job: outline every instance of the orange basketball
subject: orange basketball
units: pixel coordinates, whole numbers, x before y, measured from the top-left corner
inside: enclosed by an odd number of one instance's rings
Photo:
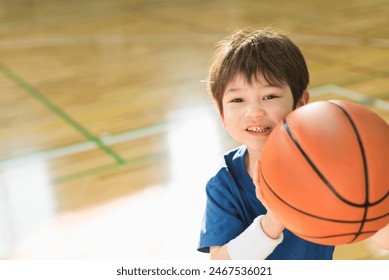
[[[389,223],[389,125],[375,113],[360,105],[346,101],[333,100],[314,102],[301,107],[290,114],[278,124],[269,137],[264,148],[261,167],[261,186],[264,198],[272,211],[276,214],[289,230],[302,238],[319,244],[336,245],[357,242],[369,237]]]

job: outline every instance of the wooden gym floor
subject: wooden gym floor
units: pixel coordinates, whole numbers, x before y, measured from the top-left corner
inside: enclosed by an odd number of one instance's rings
[[[207,259],[208,255],[195,252],[205,199],[204,188],[222,153],[237,145],[222,129],[206,91],[205,78],[216,42],[240,27],[261,27],[270,25],[287,33],[302,49],[310,68],[312,101],[324,99],[346,99],[365,104],[389,122],[389,2],[385,0],[321,0],[317,1],[185,0],[0,0],[0,166],[0,259]],[[351,245],[338,246],[335,259],[389,259],[389,253],[366,241]]]

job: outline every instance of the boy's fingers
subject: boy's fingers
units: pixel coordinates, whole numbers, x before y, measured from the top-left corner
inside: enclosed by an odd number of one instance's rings
[[[258,159],[256,162],[255,160],[255,165],[253,177],[253,181],[257,188],[260,187],[260,176],[261,168],[260,170],[261,165],[260,165],[261,163]]]
[[[256,187],[256,194],[257,198],[261,201],[263,200],[263,197],[260,184],[261,168],[261,163],[258,159],[255,163],[254,173],[253,176],[253,180],[254,184]]]
[[[253,177],[253,181],[256,187],[256,195],[257,197],[265,207],[267,210],[268,208],[268,207],[263,195],[260,183],[261,171],[261,163],[258,159],[255,163],[255,167]]]

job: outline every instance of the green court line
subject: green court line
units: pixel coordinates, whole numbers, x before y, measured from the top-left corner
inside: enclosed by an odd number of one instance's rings
[[[83,135],[90,141],[95,143],[96,145],[110,156],[115,159],[118,164],[125,164],[126,161],[111,149],[107,146],[98,138],[91,133],[76,121],[63,111],[57,106],[48,99],[35,88],[29,84],[16,74],[7,67],[0,63],[0,71],[7,77],[14,82],[28,93],[34,98],[40,102],[74,128]]]

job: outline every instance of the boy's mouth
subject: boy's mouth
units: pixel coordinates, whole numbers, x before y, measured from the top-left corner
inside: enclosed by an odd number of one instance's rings
[[[269,127],[250,127],[245,130],[249,132],[261,133],[265,133],[271,130],[271,128]]]

